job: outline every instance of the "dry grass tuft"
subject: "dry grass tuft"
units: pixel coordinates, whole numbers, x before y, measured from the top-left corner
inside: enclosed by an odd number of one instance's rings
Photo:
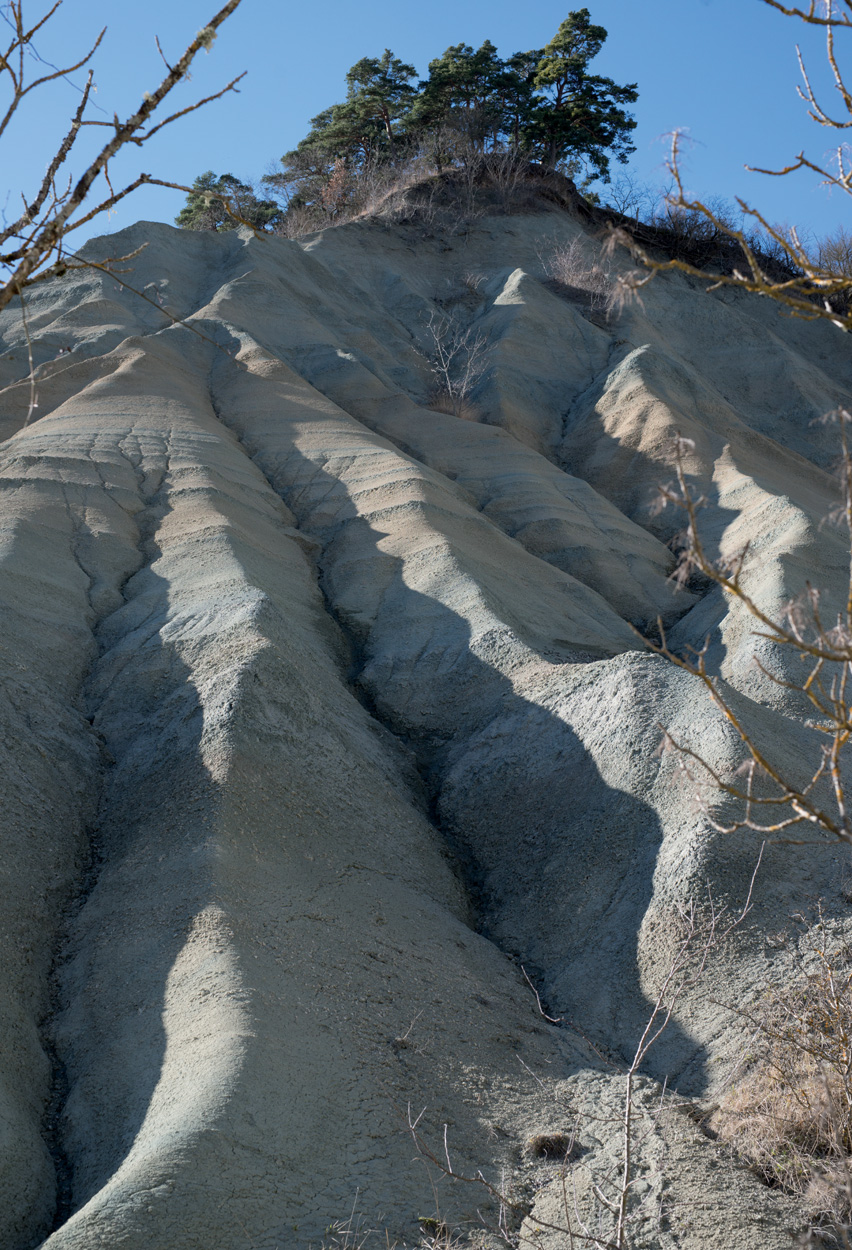
[[[564,1163],[568,1162],[574,1157],[575,1147],[573,1134],[558,1131],[550,1133],[533,1135],[526,1143],[526,1151],[531,1157]]]
[[[805,934],[799,949],[800,969],[792,984],[770,992],[755,1013],[739,1012],[755,1028],[749,1069],[737,1085],[726,1094],[710,1120],[710,1127],[767,1182],[800,1197],[814,1222],[846,1242],[852,1217],[852,950],[843,942],[830,941],[820,914],[817,924]]]
[[[459,419],[476,422],[480,420],[481,415],[478,407],[466,398],[456,398],[445,390],[436,389],[429,394],[428,407],[432,411],[455,416]]]
[[[824,1082],[823,1073],[789,1069],[781,1079],[776,1059],[770,1071],[752,1071],[726,1098],[711,1118],[710,1127],[769,1184],[776,1185],[802,1198],[812,1218],[819,1221],[846,1222],[852,1212],[847,1193],[848,1152],[837,1148],[836,1131],[840,1092],[836,1082]]]

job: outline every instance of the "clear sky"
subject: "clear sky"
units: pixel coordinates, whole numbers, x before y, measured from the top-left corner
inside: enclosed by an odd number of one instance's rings
[[[745,164],[781,166],[803,149],[820,161],[836,146],[836,134],[809,121],[797,92],[796,41],[831,103],[838,96],[827,78],[821,33],[769,9],[761,0],[586,0],[594,21],[607,27],[609,40],[591,68],[622,83],[638,82],[636,153],[629,167],[644,181],[663,184],[667,132],[684,127],[692,138],[686,168],[689,189],[703,196],[746,196],[773,220],[791,222],[820,235],[849,220],[852,203],[836,192],[830,196],[810,173],[777,180],[744,172]],[[306,133],[311,116],[344,96],[344,72],[363,55],[378,55],[387,46],[425,75],[428,62],[451,43],[493,41],[503,55],[544,44],[578,1],[430,0],[429,5],[408,0],[244,0],[224,26],[210,54],[198,57],[190,84],[181,84],[171,97],[180,108],[247,70],[238,95],[229,95],[163,132],[146,149],[129,151],[111,171],[115,186],[141,172],[188,184],[205,169],[249,179],[259,177]],[[129,111],[159,82],[164,69],[153,39],[156,34],[172,60],[219,6],[215,0],[66,0],[34,44],[41,57],[58,65],[77,58],[104,24],[108,31],[95,59],[97,119]],[[0,207],[9,215],[40,180],[79,97],[73,86],[61,81],[31,95],[12,134],[0,142]],[[143,218],[171,221],[183,202],[182,194],[142,188],[95,231],[102,234]],[[852,35],[838,47],[852,83]],[[23,0],[31,18],[46,11],[48,0]],[[101,140],[108,131],[92,127],[85,138]]]

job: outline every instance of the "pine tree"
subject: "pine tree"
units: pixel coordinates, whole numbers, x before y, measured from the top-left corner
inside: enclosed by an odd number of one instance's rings
[[[380,123],[383,128],[389,154],[394,156],[396,148],[395,126],[406,118],[417,92],[411,82],[416,73],[415,67],[404,63],[393,55],[389,49],[385,49],[381,58],[363,58],[348,71],[346,78],[348,89],[347,104],[359,113]]]
[[[219,176],[209,169],[193,181],[193,190],[188,194],[185,206],[175,219],[176,224],[184,229],[226,231],[234,229],[239,225],[225,210],[224,201],[220,197],[225,196],[231,206],[242,218],[257,230],[270,230],[281,217],[281,209],[271,201],[258,199],[250,186],[242,182],[229,173]]]
[[[585,8],[571,13],[545,48],[536,69],[534,81],[538,102],[532,110],[524,132],[530,145],[547,165],[554,168],[567,161],[586,158],[603,181],[608,181],[610,154],[623,164],[635,148],[630,142],[630,135],[637,123],[619,106],[635,102],[638,97],[637,84],[618,86],[612,79],[588,74],[587,64],[596,56],[608,36],[605,28],[591,24],[589,10]]]
[[[347,72],[347,99],[342,103],[332,105],[312,119],[310,132],[296,147],[281,158],[282,170],[263,179],[266,183],[286,191],[295,184],[299,204],[319,203],[323,200],[325,184],[333,177],[341,181],[341,162],[349,175],[356,174],[369,164],[395,158],[399,148],[398,127],[406,118],[416,92],[411,81],[417,72],[386,49],[380,58],[363,58]]]
[[[477,49],[465,44],[453,45],[429,64],[429,78],[420,84],[420,93],[412,109],[411,118],[413,126],[423,134],[446,129],[461,134],[477,149],[482,150],[488,141],[497,142],[501,131],[502,111],[500,106],[499,87],[505,67],[492,43],[487,40]]]

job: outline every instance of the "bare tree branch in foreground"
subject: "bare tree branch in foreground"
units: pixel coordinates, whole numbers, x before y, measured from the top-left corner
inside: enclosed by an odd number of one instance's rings
[[[671,651],[660,622],[660,643],[645,640],[648,647],[702,681],[714,703],[737,732],[744,748],[744,763],[734,776],[724,775],[687,743],[677,741],[664,729],[664,745],[674,748],[689,779],[697,783],[710,779],[714,790],[740,802],[740,813],[727,824],[719,823],[703,803],[710,823],[718,831],[728,833],[747,828],[768,836],[810,825],[852,845],[852,818],[843,767],[852,732],[852,555],[850,561],[844,608],[832,623],[823,620],[819,591],[808,584],[802,597],[787,604],[778,620],[764,612],[744,587],[742,578],[748,547],[731,560],[712,560],[706,551],[698,528],[698,511],[706,501],[694,495],[686,479],[683,461],[692,441],[678,437],[675,444],[676,482],[661,488],[660,507],[675,505],[685,516],[684,546],[676,575],[683,581],[695,570],[743,606],[757,627],[754,634],[790,651],[806,663],[807,671],[801,682],[791,682],[772,673],[756,660],[763,674],[780,687],[800,694],[812,705],[814,717],[806,723],[819,737],[810,778],[801,784],[786,776],[744,723],[718,681],[706,668],[707,640],[700,650],[688,649],[684,655]],[[847,428],[852,418],[844,409],[830,415],[839,425],[842,453],[843,502],[834,519],[846,526],[852,542],[852,465]]]
[[[852,268],[837,264],[821,249],[813,250],[794,227],[774,226],[761,211],[737,197],[744,228],[735,228],[705,202],[687,193],[681,170],[682,135],[675,132],[667,165],[674,187],[667,201],[670,209],[704,220],[739,248],[743,265],[729,273],[713,272],[682,259],[659,260],[624,228],[613,231],[613,241],[625,245],[648,272],[643,278],[635,273],[622,278],[622,284],[633,291],[646,284],[657,273],[674,269],[712,282],[710,291],[720,286],[732,286],[770,297],[795,317],[827,320],[847,331],[852,330]],[[785,5],[776,0],[762,1],[785,15],[825,29],[827,61],[834,81],[836,114],[821,104],[799,49],[798,54],[803,83],[798,89],[812,120],[831,130],[844,131],[852,128],[852,90],[847,86],[838,59],[834,33],[839,30],[852,30],[852,0],[810,0],[808,9]],[[784,177],[805,169],[820,176],[822,184],[852,197],[852,166],[848,146],[840,143],[831,161],[810,159],[802,151],[782,169],[746,168],[773,177]],[[761,252],[769,252],[782,261],[786,276],[770,273]]]
[[[166,126],[236,89],[242,74],[216,92],[157,121],[155,115],[174,87],[187,77],[191,63],[200,50],[210,48],[222,23],[236,10],[242,0],[229,0],[196,35],[174,66],[166,64],[167,73],[153,93],[145,93],[137,110],[123,121],[115,114],[111,121],[89,120],[85,115],[92,89],[93,71],[90,67],[69,131],[50,161],[41,185],[29,201],[22,195],[23,208],[16,220],[0,228],[0,310],[33,283],[85,265],[67,245],[68,235],[100,214],[108,211],[142,185],[160,185],[188,192],[190,188],[142,174],[118,190],[113,188],[109,175],[109,162],[129,143],[141,147]],[[26,73],[33,38],[43,29],[63,1],[57,0],[46,14],[29,26],[24,18],[24,0],[10,0],[11,41],[5,49],[0,48],[0,80],[11,93],[5,108],[0,102],[0,140],[25,97],[41,85],[88,66],[106,31],[102,31],[83,58],[27,82]],[[105,126],[110,133],[104,145],[79,177],[68,176],[58,180],[84,126]],[[102,176],[106,185],[94,207],[77,215]]]

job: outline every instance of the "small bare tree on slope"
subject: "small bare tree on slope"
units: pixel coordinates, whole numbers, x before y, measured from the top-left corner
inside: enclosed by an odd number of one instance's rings
[[[116,191],[110,180],[109,165],[120,150],[131,144],[141,148],[165,127],[235,89],[242,74],[211,95],[161,118],[165,99],[186,76],[198,51],[210,48],[222,23],[236,10],[242,0],[228,0],[197,34],[174,65],[168,63],[157,41],[167,72],[154,92],[145,92],[137,109],[122,121],[117,115],[105,122],[85,116],[93,87],[91,61],[105,34],[105,27],[86,54],[68,66],[53,68],[29,81],[27,72],[33,57],[33,42],[63,3],[59,0],[31,24],[25,17],[25,0],[12,0],[1,12],[12,33],[6,48],[0,47],[0,89],[5,87],[6,101],[0,100],[0,144],[25,97],[45,84],[88,67],[87,77],[68,132],[52,157],[47,156],[45,177],[30,198],[22,194],[23,208],[16,219],[0,227],[0,310],[6,306],[32,284],[85,265],[68,245],[68,235],[112,208],[142,185],[159,185],[189,192],[187,187],[157,179],[144,172]],[[67,175],[67,163],[84,126],[101,126],[108,132],[104,144],[78,176]],[[93,207],[86,207],[92,194],[96,201]]]
[[[488,343],[484,334],[469,326],[463,326],[453,315],[432,312],[426,326],[427,337],[426,355],[436,383],[429,403],[433,410],[468,419],[475,416],[471,398],[476,387],[483,377],[488,367]]]

